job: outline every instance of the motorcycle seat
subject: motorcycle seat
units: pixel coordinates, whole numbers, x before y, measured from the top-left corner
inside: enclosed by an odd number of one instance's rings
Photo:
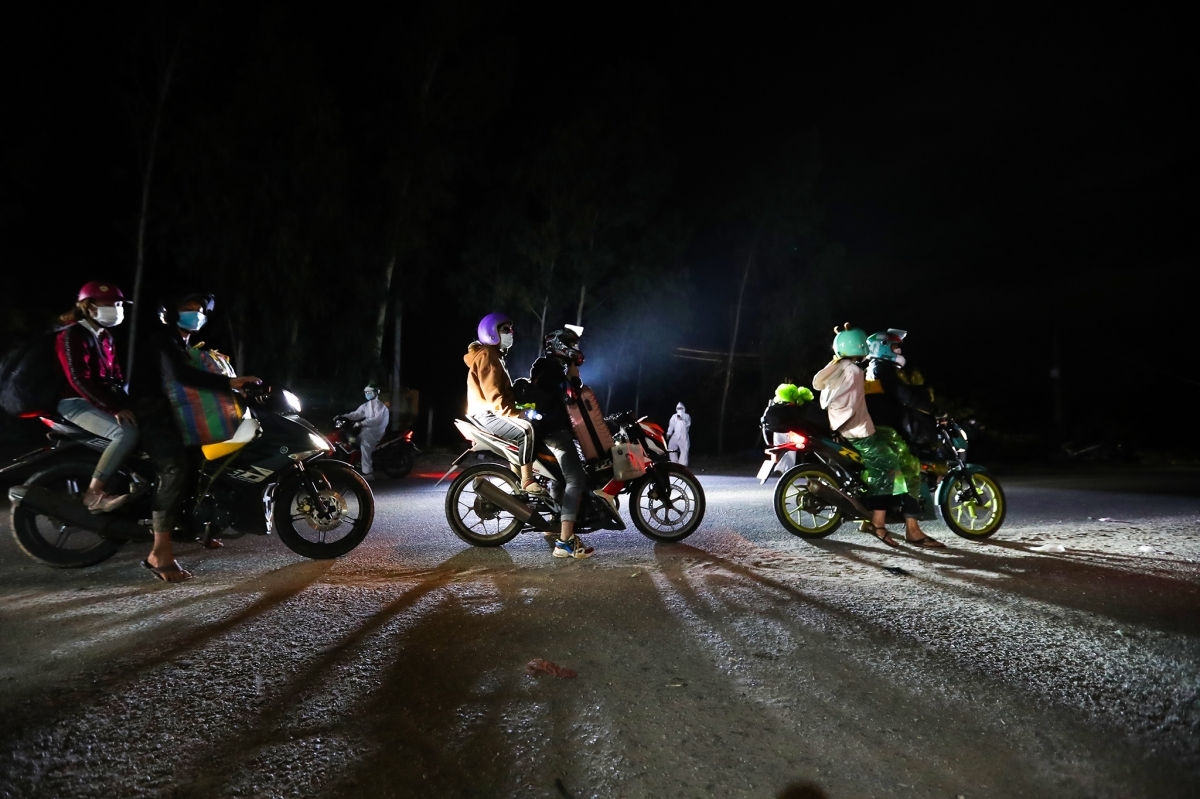
[[[255,439],[261,430],[261,424],[254,417],[245,417],[241,422],[231,438],[225,441],[211,444],[202,445],[201,449],[206,460],[214,460],[230,454],[242,448]]]

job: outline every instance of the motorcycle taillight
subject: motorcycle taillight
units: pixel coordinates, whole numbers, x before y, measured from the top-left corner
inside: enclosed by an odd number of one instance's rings
[[[791,431],[787,434],[789,443],[793,445],[800,450],[806,449],[809,442],[809,440],[807,436],[797,431]]]

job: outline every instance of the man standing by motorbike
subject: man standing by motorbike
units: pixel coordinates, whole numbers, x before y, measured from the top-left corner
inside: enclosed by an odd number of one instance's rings
[[[913,382],[905,372],[905,361],[900,344],[908,333],[902,330],[891,328],[886,331],[874,333],[867,338],[868,360],[866,371],[866,393],[868,410],[877,425],[891,427],[901,434],[911,449],[918,451],[937,445],[936,415],[931,390]]]
[[[531,422],[522,417],[515,400],[512,381],[504,359],[513,343],[513,322],[506,314],[494,312],[482,318],[477,326],[477,339],[469,344],[463,360],[468,369],[467,384],[467,414],[478,424],[492,433],[519,446],[518,457],[522,490],[529,494],[544,494],[546,489],[533,477],[532,464],[534,453],[534,431]]]
[[[369,481],[374,480],[373,453],[385,434],[390,420],[390,411],[380,398],[380,387],[374,383],[370,383],[363,388],[364,402],[354,411],[336,418],[354,422],[359,429],[359,446],[361,454],[360,470],[364,478]]]
[[[153,536],[152,550],[141,564],[162,581],[171,583],[184,581],[194,576],[176,561],[173,553],[172,534],[178,524],[189,471],[186,446],[167,393],[171,382],[217,391],[231,392],[261,381],[255,376],[232,377],[206,371],[195,366],[188,355],[188,337],[178,323],[180,319],[199,330],[201,316],[212,310],[211,297],[185,293],[181,299],[171,300],[160,309],[159,320],[162,324],[150,327],[135,343],[135,356],[129,384],[129,393],[144,449],[155,464],[159,480],[152,501],[151,525]]]
[[[574,532],[578,511],[587,486],[587,477],[577,452],[565,401],[569,388],[580,388],[579,366],[584,362],[584,355],[578,346],[579,334],[570,329],[557,329],[544,338],[544,355],[536,360],[530,370],[531,393],[541,418],[534,424],[542,440],[554,455],[561,467],[565,483],[560,501],[560,533],[553,552],[553,557],[582,559],[594,555],[594,547],[584,545]]]

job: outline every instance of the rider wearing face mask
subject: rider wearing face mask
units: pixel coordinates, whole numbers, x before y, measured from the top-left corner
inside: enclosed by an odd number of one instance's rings
[[[859,365],[868,355],[868,337],[862,330],[846,324],[835,330],[832,360],[813,377],[812,386],[821,393],[820,405],[826,410],[830,428],[839,433],[863,457],[864,477],[869,493],[866,502],[872,513],[870,533],[889,546],[899,547],[885,526],[888,509],[899,499],[904,516],[906,542],[919,548],[940,548],[945,546],[923,532],[919,525],[920,465],[895,429],[876,424],[867,407],[864,369]]]
[[[512,382],[504,358],[513,343],[513,321],[502,313],[491,313],[481,319],[477,326],[477,339],[469,344],[463,359],[468,369],[467,386],[467,414],[483,427],[498,436],[514,443],[519,447],[520,478],[523,490],[532,494],[544,493],[546,489],[533,478],[534,432],[532,424],[521,416],[516,404]]]
[[[361,455],[360,470],[364,478],[369,481],[374,479],[373,462],[373,453],[386,432],[390,419],[390,411],[381,399],[379,386],[370,382],[363,390],[364,402],[354,411],[341,417],[349,421],[356,422],[359,427],[359,446]]]
[[[94,514],[110,512],[128,501],[130,494],[107,494],[106,485],[122,462],[138,446],[139,434],[111,330],[123,323],[125,307],[129,302],[116,284],[104,281],[90,281],[79,290],[75,306],[59,319],[66,327],[57,334],[56,352],[67,382],[66,394],[57,405],[58,413],[75,424],[110,441],[97,463],[89,485],[82,498],[84,505]]]
[[[129,393],[142,437],[142,445],[147,455],[155,464],[158,478],[151,504],[152,549],[142,565],[158,579],[170,583],[185,581],[193,576],[174,559],[172,538],[180,523],[180,513],[191,471],[188,447],[177,412],[172,405],[170,392],[173,386],[182,385],[209,392],[228,395],[260,380],[253,375],[234,376],[228,372],[214,371],[198,365],[191,350],[202,347],[202,343],[191,343],[192,327],[200,329],[214,306],[212,296],[202,294],[183,294],[158,307],[158,325],[146,318],[135,343],[135,357],[129,378]]]
[[[919,451],[935,446],[937,439],[936,411],[931,391],[905,369],[906,361],[901,348],[901,343],[907,334],[904,330],[890,328],[886,331],[875,333],[867,337],[868,357],[865,378],[865,387],[868,410],[877,425],[891,427],[901,434],[911,449]]]

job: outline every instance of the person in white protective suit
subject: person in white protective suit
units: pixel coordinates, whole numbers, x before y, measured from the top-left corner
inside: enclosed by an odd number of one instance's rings
[[[354,411],[348,414],[344,414],[342,418],[356,423],[359,428],[359,446],[361,454],[360,471],[367,480],[374,479],[373,462],[374,450],[385,434],[390,420],[390,411],[381,399],[379,386],[372,383],[364,387],[363,392],[365,401]]]
[[[667,432],[669,456],[671,460],[687,466],[689,462],[690,436],[691,418],[682,402],[679,402],[676,407],[676,412],[670,419]]]

